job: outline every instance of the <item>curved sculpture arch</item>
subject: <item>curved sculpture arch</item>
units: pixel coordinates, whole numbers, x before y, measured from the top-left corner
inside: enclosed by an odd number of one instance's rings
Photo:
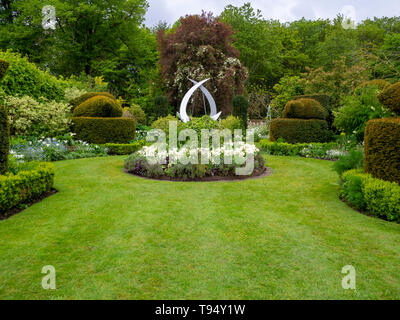
[[[186,111],[188,102],[190,98],[197,89],[200,88],[209,102],[211,111],[210,116],[212,119],[216,121],[220,117],[221,113],[221,112],[217,113],[216,103],[211,94],[203,85],[206,82],[210,80],[211,79],[206,79],[200,82],[197,82],[191,79],[189,79],[194,85],[186,94],[183,99],[180,106],[180,112],[178,113],[177,114],[180,119],[185,123],[189,122],[190,120],[189,116],[188,116]]]

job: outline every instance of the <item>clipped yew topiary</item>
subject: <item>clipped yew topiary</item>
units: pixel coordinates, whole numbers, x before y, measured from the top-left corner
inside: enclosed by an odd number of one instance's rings
[[[107,97],[111,99],[115,99],[115,98],[111,93],[105,92],[88,92],[90,93],[86,93],[68,102],[73,106],[73,110],[78,106],[87,100],[94,97],[99,96],[103,96]]]
[[[388,181],[400,183],[400,118],[387,118],[385,119],[380,119],[370,120],[367,124],[365,132],[364,145],[365,158],[364,163],[364,171],[371,174],[376,178]]]
[[[292,98],[292,100],[307,99],[313,99],[319,102],[321,106],[325,109],[327,113],[327,117],[326,119],[328,123],[329,128],[332,129],[334,120],[334,116],[332,110],[331,99],[328,95],[320,94],[317,94],[313,95],[306,95],[296,96]]]
[[[8,115],[6,107],[2,106],[0,106],[0,175],[4,175],[8,170],[8,166],[9,144],[9,130],[10,130],[9,126]]]
[[[74,109],[73,113],[73,117],[121,117],[123,113],[123,110],[116,100],[105,96],[96,96],[87,100]]]
[[[235,96],[232,101],[233,108],[233,112],[232,115],[239,118],[241,121],[243,129],[247,129],[248,123],[248,101],[246,97],[242,96]]]
[[[388,87],[384,90],[378,95],[378,100],[384,105],[390,109],[397,114],[400,115],[400,82],[398,82]]]
[[[95,144],[116,143],[128,143],[134,139],[136,131],[136,122],[134,119],[126,118],[103,118],[81,117],[74,117],[72,120],[72,129],[75,134],[76,132],[76,139]]]
[[[287,103],[284,109],[282,114],[283,118],[309,119],[316,119],[325,120],[327,117],[327,111],[323,108],[319,102],[313,99],[301,98],[302,99],[292,100]]]
[[[313,119],[287,119],[282,118],[278,119],[272,119],[270,126],[270,141],[276,141],[280,138],[283,138],[286,142],[294,144],[295,143],[327,142],[331,140],[333,136],[331,131],[328,129],[328,125],[325,120]]]

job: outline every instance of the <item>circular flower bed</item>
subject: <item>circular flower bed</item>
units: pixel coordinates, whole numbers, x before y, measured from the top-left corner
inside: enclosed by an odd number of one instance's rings
[[[254,145],[243,143],[235,143],[235,145],[225,145],[224,147],[211,149],[205,148],[191,148],[183,147],[179,149],[172,149],[168,151],[166,149],[156,145],[145,147],[130,156],[126,159],[124,168],[125,172],[139,176],[161,180],[182,181],[207,181],[230,180],[240,180],[269,174],[271,171],[265,167],[265,159],[260,155],[259,151]]]

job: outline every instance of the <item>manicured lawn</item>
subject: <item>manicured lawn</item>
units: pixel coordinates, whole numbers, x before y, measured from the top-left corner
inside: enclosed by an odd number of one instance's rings
[[[330,162],[308,159],[267,156],[267,163],[275,170],[272,176],[260,179],[236,182],[186,183],[150,181],[124,174],[122,170],[124,156],[56,162],[56,187],[59,193],[0,223],[0,299],[30,298],[71,299],[326,299],[400,299],[400,225],[365,216],[347,207],[337,198],[338,180]],[[346,265],[353,265],[357,272],[357,291],[347,291],[341,288],[341,268]],[[41,286],[41,270],[44,265],[54,265],[57,273],[57,290],[43,290]]]

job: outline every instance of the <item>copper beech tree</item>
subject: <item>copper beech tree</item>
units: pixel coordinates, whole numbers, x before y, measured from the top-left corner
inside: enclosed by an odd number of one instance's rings
[[[240,63],[238,50],[233,47],[233,31],[230,26],[222,22],[211,14],[204,12],[200,15],[192,15],[181,18],[178,26],[168,31],[160,30],[157,35],[160,53],[160,64],[162,76],[168,89],[168,98],[171,104],[177,108],[184,95],[193,85],[188,78],[198,81],[208,78],[212,79],[204,85],[212,93],[218,108],[224,115],[232,113],[232,100],[235,95],[243,94],[248,76],[248,70]],[[190,108],[194,115],[204,113],[202,93],[198,90],[192,97]]]

